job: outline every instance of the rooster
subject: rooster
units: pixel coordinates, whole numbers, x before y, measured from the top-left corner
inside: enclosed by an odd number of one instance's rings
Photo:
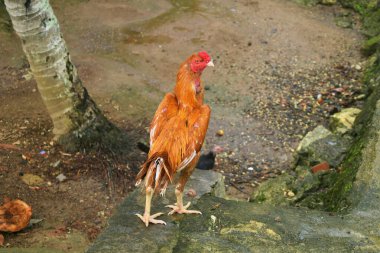
[[[0,231],[9,232],[16,232],[21,230],[28,225],[32,215],[32,209],[29,205],[22,201],[17,199],[12,201],[8,198],[4,198],[4,204],[0,208]]]
[[[157,109],[150,126],[150,148],[146,162],[142,165],[141,169],[136,178],[136,185],[139,185],[144,180],[146,195],[145,211],[143,215],[136,214],[147,226],[151,223],[156,224],[166,224],[163,220],[154,219],[164,213],[150,214],[151,206],[151,200],[154,192],[159,192],[163,196],[169,183],[171,183],[175,173],[180,172],[179,180],[175,188],[176,204],[166,206],[173,209],[168,215],[176,213],[185,214],[201,214],[201,212],[194,210],[186,210],[191,204],[183,205],[183,192],[186,183],[193,171],[198,161],[208,126],[211,111],[209,106],[203,104],[204,90],[200,78],[202,73],[207,66],[214,66],[211,57],[205,52],[200,52],[190,56],[180,67],[177,76],[177,81],[173,92],[167,93]]]

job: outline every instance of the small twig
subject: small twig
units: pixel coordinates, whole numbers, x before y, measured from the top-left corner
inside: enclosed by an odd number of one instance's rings
[[[12,144],[0,144],[0,149],[8,149],[17,150],[21,150],[20,148]]]
[[[229,183],[235,188],[242,193],[247,194],[245,195],[250,195],[250,194],[240,189],[239,186],[232,182]]]
[[[73,156],[71,154],[60,151],[59,152],[60,154],[64,156]]]

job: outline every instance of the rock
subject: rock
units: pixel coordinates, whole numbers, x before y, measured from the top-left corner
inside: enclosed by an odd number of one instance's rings
[[[60,174],[55,178],[60,182],[62,182],[66,180],[67,178],[64,174],[60,173],[62,174]]]
[[[289,185],[294,181],[293,177],[287,174],[283,174],[277,177],[263,182],[252,195],[250,201],[252,202],[273,204],[276,205],[288,205],[289,201],[286,194],[284,194],[284,191],[287,192],[289,191]]]
[[[352,18],[351,16],[340,16],[335,18],[335,23],[338,27],[345,28],[351,28],[353,27],[353,23]]]
[[[297,174],[297,178],[294,182],[290,187],[291,188],[297,193],[296,195],[296,199],[298,200],[303,198],[305,193],[318,188],[320,185],[320,180],[318,176],[311,173],[309,167],[305,166],[297,166],[295,170]]]
[[[33,74],[30,72],[26,73],[26,74],[22,76],[26,81],[30,81],[33,77]]]
[[[286,194],[286,196],[291,198],[295,196],[294,192],[290,191],[287,191]]]
[[[328,5],[333,5],[337,3],[337,0],[321,0],[321,4]]]
[[[313,166],[311,170],[314,174],[321,171],[328,171],[330,168],[329,164],[326,162],[322,162],[324,163],[321,163],[317,165]]]
[[[222,136],[224,135],[224,130],[220,129],[216,132],[216,135],[221,137]]]
[[[341,137],[333,134],[333,133],[322,126],[317,126],[314,130],[308,133],[302,140],[297,148],[298,164],[308,166],[326,161],[333,167],[337,167],[341,162],[350,145],[350,139]]]
[[[86,253],[166,252],[293,252],[378,252],[380,248],[377,236],[371,234],[379,223],[362,225],[369,221],[362,218],[349,216],[349,219],[343,219],[341,215],[333,216],[328,213],[313,211],[302,208],[287,207],[279,208],[269,205],[258,204],[228,200],[223,199],[208,195],[203,195],[197,203],[196,208],[203,211],[203,215],[196,216],[188,215],[178,215],[175,223],[169,222],[166,227],[155,225],[146,228],[133,214],[133,202],[124,202],[114,218],[111,218],[109,227],[100,235],[92,246],[88,249]]]
[[[330,129],[335,133],[343,134],[347,132],[352,129],[355,120],[357,116],[361,111],[360,109],[356,108],[347,108],[342,110],[342,111],[331,116],[330,121]]]
[[[21,176],[21,180],[26,184],[30,186],[41,185],[44,181],[40,176],[32,174],[28,174],[28,173]]]
[[[137,189],[131,193],[119,207],[114,216],[110,219],[108,228],[99,236],[94,244],[88,249],[87,253],[124,252],[172,252],[178,240],[179,232],[178,223],[185,218],[191,218],[194,224],[197,218],[204,217],[207,219],[207,224],[211,223],[210,215],[206,214],[202,215],[175,215],[169,216],[165,215],[161,216],[163,220],[167,222],[167,226],[154,225],[150,225],[147,229],[144,225],[134,214],[144,212],[145,197],[142,193],[141,189]],[[196,197],[190,199],[184,195],[184,202],[191,200],[191,208],[205,211],[196,206],[197,201],[202,195],[209,194],[217,196],[221,199],[225,196],[223,176],[219,173],[213,171],[195,170],[186,186],[185,193],[190,189],[194,189],[197,193]],[[165,197],[154,196],[152,204],[152,212],[165,211],[170,211],[164,206],[175,202],[174,191],[174,187],[172,184],[167,191]],[[215,214],[215,225],[218,226],[218,216],[220,215]],[[219,210],[218,206],[213,210]]]

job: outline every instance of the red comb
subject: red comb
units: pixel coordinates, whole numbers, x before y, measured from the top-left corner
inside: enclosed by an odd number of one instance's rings
[[[202,51],[197,54],[203,59],[208,62],[212,59],[211,58],[208,54],[207,52],[203,51]]]

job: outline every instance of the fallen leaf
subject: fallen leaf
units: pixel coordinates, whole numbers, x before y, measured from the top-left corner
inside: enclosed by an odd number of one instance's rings
[[[25,174],[21,177],[21,180],[26,184],[30,186],[42,184],[44,181],[40,176],[32,174],[27,174],[29,173]]]

